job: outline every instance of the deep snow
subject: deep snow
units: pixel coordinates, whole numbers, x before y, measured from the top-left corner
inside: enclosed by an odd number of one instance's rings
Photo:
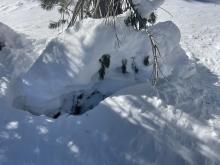
[[[116,92],[102,102],[92,110],[80,116],[75,116],[64,114],[55,120],[42,116],[37,117],[13,108],[11,102],[14,94],[17,81],[13,79],[19,74],[11,74],[15,69],[6,69],[9,74],[5,74],[1,79],[1,96],[0,103],[1,107],[0,128],[0,164],[72,164],[83,165],[112,164],[141,165],[152,164],[156,165],[169,164],[195,164],[216,165],[220,164],[219,156],[220,152],[220,143],[219,139],[220,133],[220,119],[219,115],[220,105],[220,93],[218,84],[219,80],[218,63],[219,47],[218,18],[218,12],[220,7],[210,3],[178,1],[167,0],[162,7],[171,11],[175,17],[171,18],[165,11],[159,11],[160,20],[173,20],[179,27],[183,36],[181,41],[186,53],[178,45],[180,37],[178,30],[172,33],[168,33],[164,36],[156,33],[154,35],[168,40],[162,42],[161,48],[165,48],[176,39],[174,53],[178,58],[172,62],[168,55],[168,64],[164,66],[173,69],[175,64],[179,68],[168,74],[160,82],[157,88],[153,88],[149,80],[143,84],[137,84],[137,77],[133,75],[125,77],[124,81],[130,80],[137,85],[127,84],[131,86],[118,91],[122,86],[116,88]],[[77,43],[77,40],[63,36],[50,42],[45,46],[46,41],[55,33],[47,29],[46,26],[50,13],[40,12],[44,19],[37,19],[40,26],[36,28],[30,18],[18,24],[10,18],[16,18],[20,19],[29,12],[33,12],[32,15],[37,18],[40,10],[36,1],[20,1],[19,6],[15,0],[3,0],[2,4],[0,21],[29,36],[26,37],[8,29],[13,36],[19,36],[20,40],[31,42],[27,49],[31,48],[36,54],[22,70],[15,67],[24,80],[31,80],[28,74],[35,73],[36,77],[44,78],[35,68],[45,60],[49,62],[58,59],[44,57],[53,57],[46,52],[52,53],[50,46],[64,46],[67,50],[71,50],[65,41]],[[21,62],[23,56],[19,54],[14,61],[12,55],[9,61]],[[18,52],[19,48],[14,42],[15,40],[9,38],[15,47],[11,50]],[[203,32],[204,28],[208,29],[207,33],[193,37],[197,32]],[[207,18],[212,18],[208,27],[203,26]],[[119,82],[123,82],[120,75],[112,74]],[[176,28],[171,22],[157,24],[156,26],[168,24]],[[104,82],[106,86],[100,86],[105,90],[109,91],[108,84]],[[41,71],[45,73],[51,67],[44,67]],[[91,74],[80,82],[89,82],[84,80],[90,80]],[[187,61],[184,65],[178,61],[182,58]],[[187,24],[183,22],[190,18],[194,20]],[[198,15],[198,7],[204,15]],[[35,60],[42,51],[42,56]],[[35,32],[38,29],[44,33]],[[182,15],[178,15],[181,8]],[[186,58],[186,54],[190,57],[190,60]],[[208,38],[215,39],[209,42]],[[76,75],[81,72],[72,72]],[[21,50],[26,53],[26,48]],[[100,53],[95,54],[99,58]],[[208,62],[213,59],[212,64]],[[10,68],[12,65],[5,65]],[[169,51],[164,49],[163,52]],[[170,30],[164,29],[166,32]]]
[[[112,94],[122,87],[142,82],[150,81],[152,73],[152,65],[147,67],[143,65],[143,60],[148,54],[150,57],[150,63],[152,63],[152,50],[149,38],[145,32],[138,32],[126,27],[124,23],[124,17],[118,19],[117,31],[119,40],[121,40],[119,47],[115,47],[117,43],[115,36],[115,32],[113,27],[105,25],[103,20],[97,20],[89,19],[80,24],[80,29],[76,29],[69,31],[61,37],[54,39],[48,43],[47,47],[26,74],[15,84],[15,88],[19,88],[16,94],[15,92],[14,104],[17,108],[24,109],[36,114],[46,114],[56,112],[60,109],[63,103],[63,99],[67,99],[60,96],[71,92],[75,93],[80,90],[92,88],[96,88],[106,95]],[[179,45],[180,37],[180,33],[177,27],[172,22],[164,22],[156,25],[151,28],[150,33],[158,35],[155,38],[160,48],[160,52],[164,56],[160,59],[161,63],[161,69],[164,77],[170,76],[175,69],[176,73],[181,68],[187,63],[187,57]],[[101,82],[98,77],[98,71],[100,67],[99,58],[106,53],[111,55],[111,63],[105,77],[105,81]],[[125,57],[128,61],[127,68],[128,72],[125,76],[120,72],[121,62]],[[132,72],[131,67],[132,57],[135,57],[136,64],[139,70],[138,75]],[[107,93],[105,88],[108,88]],[[162,60],[164,64],[162,66]]]

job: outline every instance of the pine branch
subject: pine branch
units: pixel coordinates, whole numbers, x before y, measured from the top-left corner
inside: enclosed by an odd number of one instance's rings
[[[56,22],[51,22],[49,25],[50,30],[51,29],[55,29],[59,28],[59,27],[67,22],[68,21],[64,19],[60,19],[60,20]]]
[[[41,7],[46,10],[52,10],[55,6],[56,5],[58,4],[59,0],[40,0],[41,2]]]

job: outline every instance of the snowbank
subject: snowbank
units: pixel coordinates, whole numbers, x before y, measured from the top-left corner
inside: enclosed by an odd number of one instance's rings
[[[152,88],[149,82],[139,85],[133,86],[118,92],[105,100],[91,111],[81,116],[73,116],[63,115],[56,120],[49,119],[43,116],[38,117],[13,109],[6,98],[0,98],[0,164],[8,165],[21,164],[51,164],[58,165],[62,164],[93,165],[105,164],[108,165],[162,165],[167,164],[171,165],[175,164],[182,165],[188,164],[193,165],[215,165],[220,164],[219,153],[220,155],[220,135],[219,131],[220,121],[219,115],[220,109],[220,87],[213,84],[218,81],[217,76],[212,73],[206,68],[197,64],[193,66],[183,67],[182,62],[186,61],[185,53],[181,49],[178,44],[180,35],[177,28],[171,22],[157,24],[158,28],[167,28],[169,33],[165,31],[158,32],[153,30],[151,31],[160,43],[163,53],[167,51],[171,54],[163,54],[161,61],[165,60],[163,68],[164,72],[168,75],[167,81],[161,81],[157,89]],[[21,83],[17,88],[23,88],[21,93],[31,95],[27,91],[27,84],[26,79],[29,78],[31,83],[34,83],[34,78],[42,80],[42,83],[38,82],[32,86],[35,93],[32,93],[31,98],[36,94],[36,100],[38,103],[41,97],[36,88],[45,87],[39,92],[43,92],[41,101],[45,104],[48,97],[53,95],[49,94],[44,97],[50,86],[53,87],[54,97],[57,98],[60,91],[64,90],[64,86],[71,83],[63,80],[63,86],[57,83],[59,78],[56,79],[55,84],[60,89],[56,91],[56,86],[52,86],[52,82],[45,76],[51,76],[54,72],[49,68],[57,62],[62,61],[56,53],[52,59],[52,50],[47,56],[43,52],[42,56],[51,58],[46,58],[40,57],[36,63],[34,64],[35,68],[42,65],[44,59],[48,62],[49,67],[35,69],[35,77],[30,79],[31,75],[26,74],[23,80],[25,84]],[[68,39],[62,37],[53,41],[48,45],[54,45],[53,49],[61,47],[69,41],[69,46],[64,48],[74,54],[76,47],[72,47],[71,44],[80,43],[80,51],[82,48],[83,37],[90,35],[107,35],[97,33],[79,34],[81,41],[76,41],[76,35],[70,35]],[[117,69],[111,68],[108,73],[106,81],[101,82],[106,84],[105,88],[113,88],[112,82],[120,82],[122,89],[124,86],[121,81],[131,81],[134,77],[130,70],[128,75],[122,77]],[[151,72],[151,66],[145,69],[142,65],[141,59],[142,55],[151,51],[141,49],[141,52],[136,52],[138,65],[143,71],[136,75],[134,82],[139,83],[141,75],[146,80]],[[88,50],[84,49],[84,55],[80,54],[79,57],[84,65],[90,65],[88,61],[101,56],[101,54],[92,57],[86,56],[92,48],[98,47],[95,42],[104,46],[96,38],[92,43],[89,38],[86,43],[91,43],[87,44]],[[128,40],[120,33],[121,40],[127,42],[127,48],[122,45],[118,50],[121,52],[125,51],[123,55],[127,58],[127,54],[134,53],[133,46],[128,42],[138,41],[140,34],[135,38],[128,38],[132,41]],[[79,73],[87,67],[80,67],[78,72],[72,69],[74,76],[69,79],[68,74],[64,74],[64,80],[70,80],[74,83],[70,85],[77,87],[75,77],[80,77]],[[198,4],[196,3],[195,8],[191,9],[192,5],[180,7],[188,10],[184,14],[196,11]],[[65,53],[60,56],[73,62],[72,56]],[[173,2],[178,3],[169,7],[173,9],[186,2],[184,1]],[[65,66],[58,63],[57,67],[61,68],[61,73],[65,73]],[[115,60],[115,67],[117,66],[122,57],[116,55],[120,59]],[[203,18],[207,21],[207,14],[212,12],[204,12]],[[134,32],[129,30],[122,33],[128,35]],[[95,83],[97,80],[90,80],[88,77],[88,83]],[[171,47],[170,42],[175,40],[175,46]],[[95,69],[86,74],[92,77],[89,73],[93,74]],[[168,41],[159,40],[161,36]],[[32,27],[28,26],[27,30],[32,31]],[[66,88],[66,91],[71,91],[72,88]],[[84,62],[83,57],[87,58],[87,62]],[[86,83],[83,79],[77,81]],[[107,42],[112,43],[111,37]],[[218,62],[215,57],[215,61],[216,67]],[[173,49],[168,51],[167,46]],[[213,67],[213,63],[211,63],[209,68]],[[192,13],[197,17],[198,13]],[[208,52],[202,49],[204,54]],[[210,7],[209,11],[214,11]],[[174,13],[179,14],[178,10]],[[16,17],[24,18],[19,15]],[[30,25],[30,22],[24,22]],[[80,33],[85,33],[85,30]],[[2,86],[7,87],[1,83]]]
[[[128,58],[128,71],[131,76],[133,74],[130,65],[131,61],[131,57],[135,57],[136,63],[140,71],[136,76],[136,78],[143,81],[147,81],[150,77],[152,73],[152,65],[148,67],[143,65],[144,56],[145,58],[148,54],[152,63],[152,48],[148,37],[145,32],[139,32],[125,26],[123,18],[119,18],[115,32],[114,27],[105,25],[103,20],[98,20],[88,19],[79,24],[75,28],[70,30],[63,35],[52,40],[32,67],[16,85],[19,86],[15,101],[16,106],[23,109],[30,109],[37,114],[41,114],[47,111],[60,108],[62,101],[60,96],[71,91],[77,90],[93,85],[99,81],[97,73],[100,67],[99,58],[106,53],[111,55],[111,64],[106,75],[106,79],[116,80],[121,79],[131,79],[124,76],[120,73],[121,60],[124,58]],[[164,22],[153,26],[150,31],[155,37],[160,49],[162,55],[161,62],[161,68],[165,76],[170,75],[174,69],[176,69],[182,65],[187,59],[185,55],[181,50],[179,45],[180,39],[180,33],[177,27],[171,22]],[[117,45],[116,32],[120,41],[120,46]]]
[[[36,53],[33,53],[33,48],[31,42],[32,41],[27,39],[22,35],[17,33],[9,27],[6,25],[0,22],[0,41],[3,45],[2,49],[0,51],[0,68],[1,72],[0,73],[0,77],[6,76],[7,77],[14,78],[27,71],[27,70],[33,62],[36,57]]]
[[[1,126],[0,138],[2,139],[1,146],[1,156],[3,157],[0,161],[4,164],[16,164],[17,160],[21,164],[69,164],[69,162],[79,165],[95,165],[100,164],[113,165],[141,165],[152,164],[156,165],[173,164],[180,164],[201,165],[219,163],[219,137],[216,130],[211,129],[204,121],[194,114],[196,112],[201,115],[202,110],[210,110],[210,105],[202,106],[203,97],[199,98],[201,94],[201,90],[195,90],[199,83],[203,81],[201,77],[193,84],[189,84],[192,82],[187,79],[178,84],[178,80],[173,80],[171,85],[166,82],[160,84],[159,88],[159,92],[148,83],[136,85],[122,90],[108,98],[92,110],[81,116],[73,116],[63,115],[56,120],[48,119],[42,116],[38,117],[34,117],[18,111],[6,111],[7,113],[11,112],[6,121],[0,120]],[[25,147],[25,150],[18,152],[21,147]],[[198,100],[194,101],[193,96]],[[182,94],[181,90],[185,91]],[[218,102],[215,106],[219,105]]]

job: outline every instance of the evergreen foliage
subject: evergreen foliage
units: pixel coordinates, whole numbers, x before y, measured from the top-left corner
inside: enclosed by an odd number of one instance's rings
[[[60,20],[56,22],[51,22],[49,25],[50,30],[51,29],[55,29],[61,26],[62,25],[63,25],[68,21],[65,19],[60,19]]]
[[[127,59],[122,59],[122,64],[121,69],[123,74],[127,73]]]
[[[77,19],[81,20],[88,17],[97,18],[106,18],[112,16],[116,16],[123,13],[122,4],[123,0],[72,0],[40,0],[41,2],[41,7],[46,10],[51,10],[55,8],[56,7],[58,7],[58,10],[61,15],[60,19],[51,23],[50,23],[49,27],[53,29],[53,28],[57,28],[61,26],[62,24],[66,24],[67,22],[68,26],[66,27],[70,27],[74,25]]]
[[[104,79],[105,73],[105,67],[101,62],[101,67],[98,72],[99,74],[99,79],[102,80]]]
[[[135,61],[135,57],[130,58],[132,59],[131,67],[135,74],[136,72],[136,75],[139,71],[139,70],[137,66]]]
[[[3,48],[4,46],[5,48],[5,43],[1,41],[0,42],[0,52]]]
[[[109,54],[106,54],[102,55],[102,56],[100,60],[101,60],[101,64],[102,62],[106,68],[109,68],[110,64],[110,55]]]
[[[155,13],[153,12],[152,12],[149,17],[148,22],[151,24],[155,24],[157,17]]]
[[[81,106],[79,100],[77,100],[76,103],[73,114],[75,115],[79,115],[81,112]]]
[[[109,54],[106,54],[102,55],[102,56],[99,60],[99,61],[101,65],[101,66],[99,70],[99,72],[98,70],[100,80],[103,80],[105,76],[105,72],[106,68],[109,68],[110,64],[110,55]]]
[[[58,112],[52,116],[53,119],[57,119],[61,114],[60,110],[59,112]]]
[[[146,66],[150,65],[149,64],[149,56],[146,56],[143,61],[143,64]]]
[[[159,71],[160,71],[158,59],[160,55],[159,49],[155,40],[153,36],[148,29],[148,24],[153,25],[156,21],[157,16],[153,11],[148,18],[143,18],[139,12],[137,6],[141,4],[134,4],[132,0],[40,0],[42,8],[46,10],[51,10],[56,7],[58,7],[58,10],[61,15],[60,20],[49,23],[49,28],[54,29],[59,27],[62,25],[67,24],[67,28],[73,26],[77,20],[81,20],[88,17],[95,18],[108,18],[113,19],[113,24],[115,29],[115,20],[114,18],[118,15],[123,13],[128,10],[130,11],[130,15],[124,21],[127,26],[131,26],[137,30],[145,31],[151,42],[154,61],[153,62],[153,82],[152,80],[153,85],[156,85],[159,78]],[[110,58],[105,58],[98,60],[101,64],[101,68],[99,69],[99,73],[100,79],[104,79],[105,73],[105,69],[109,67],[110,63]],[[136,65],[134,57],[132,60],[132,68],[136,74],[139,70]],[[119,40],[117,34],[116,35],[117,40]],[[146,58],[145,64],[148,63]],[[125,66],[124,67],[125,70]]]
[[[150,17],[148,18],[142,18],[138,11],[135,7],[139,4],[134,4],[132,0],[40,0],[41,2],[41,7],[46,10],[51,10],[57,7],[58,11],[61,15],[59,20],[58,21],[54,21],[50,23],[49,28],[53,28],[52,29],[60,27],[61,25],[68,24],[67,26],[68,28],[74,25],[77,19],[81,20],[88,17],[97,18],[107,18],[111,16],[115,17],[120,14],[121,14],[126,11],[129,10],[131,11],[131,15],[125,20],[126,25],[131,26],[132,26],[136,29],[140,30],[142,29],[146,29],[146,25],[148,22],[151,24],[155,23],[156,19],[156,17],[155,13],[151,13]]]

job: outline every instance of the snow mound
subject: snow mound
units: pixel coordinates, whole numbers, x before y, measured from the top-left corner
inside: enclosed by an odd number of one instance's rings
[[[146,81],[151,77],[152,71],[152,65],[147,67],[142,64],[145,56],[150,55],[150,63],[152,63],[152,50],[149,38],[145,32],[139,32],[127,27],[124,23],[124,17],[118,19],[116,26],[116,31],[112,26],[108,26],[101,20],[88,19],[78,24],[75,28],[68,31],[63,35],[52,40],[48,44],[46,48],[32,67],[16,85],[19,86],[15,99],[15,106],[22,109],[30,110],[36,114],[40,114],[57,109],[61,108],[62,102],[61,96],[71,91],[83,89],[86,87],[91,86],[99,82],[97,73],[100,67],[99,60],[103,54],[111,54],[111,64],[104,79],[113,81],[120,80],[128,81],[135,78],[131,76],[123,76],[120,72],[121,60],[125,58],[128,60],[128,75],[134,75],[136,80],[142,81]],[[154,35],[160,49],[162,56],[160,59],[164,77],[172,74],[173,70],[177,70],[187,62],[187,58],[179,45],[180,39],[180,33],[178,28],[171,22],[165,22],[163,23],[158,23],[150,29],[150,33]],[[135,57],[135,62],[139,69],[139,73],[135,75],[132,71],[130,65],[132,61],[131,57]],[[116,32],[119,39],[119,42],[116,38]],[[121,44],[118,46],[118,42]],[[120,81],[118,83],[120,86]]]
[[[1,45],[0,56],[0,71],[1,69],[0,77],[5,77],[14,78],[25,72],[30,66],[33,62],[33,59],[37,57],[36,56],[33,52],[33,48],[30,40],[26,39],[23,35],[17,33],[9,27],[6,25],[0,22],[0,42],[2,46]]]

